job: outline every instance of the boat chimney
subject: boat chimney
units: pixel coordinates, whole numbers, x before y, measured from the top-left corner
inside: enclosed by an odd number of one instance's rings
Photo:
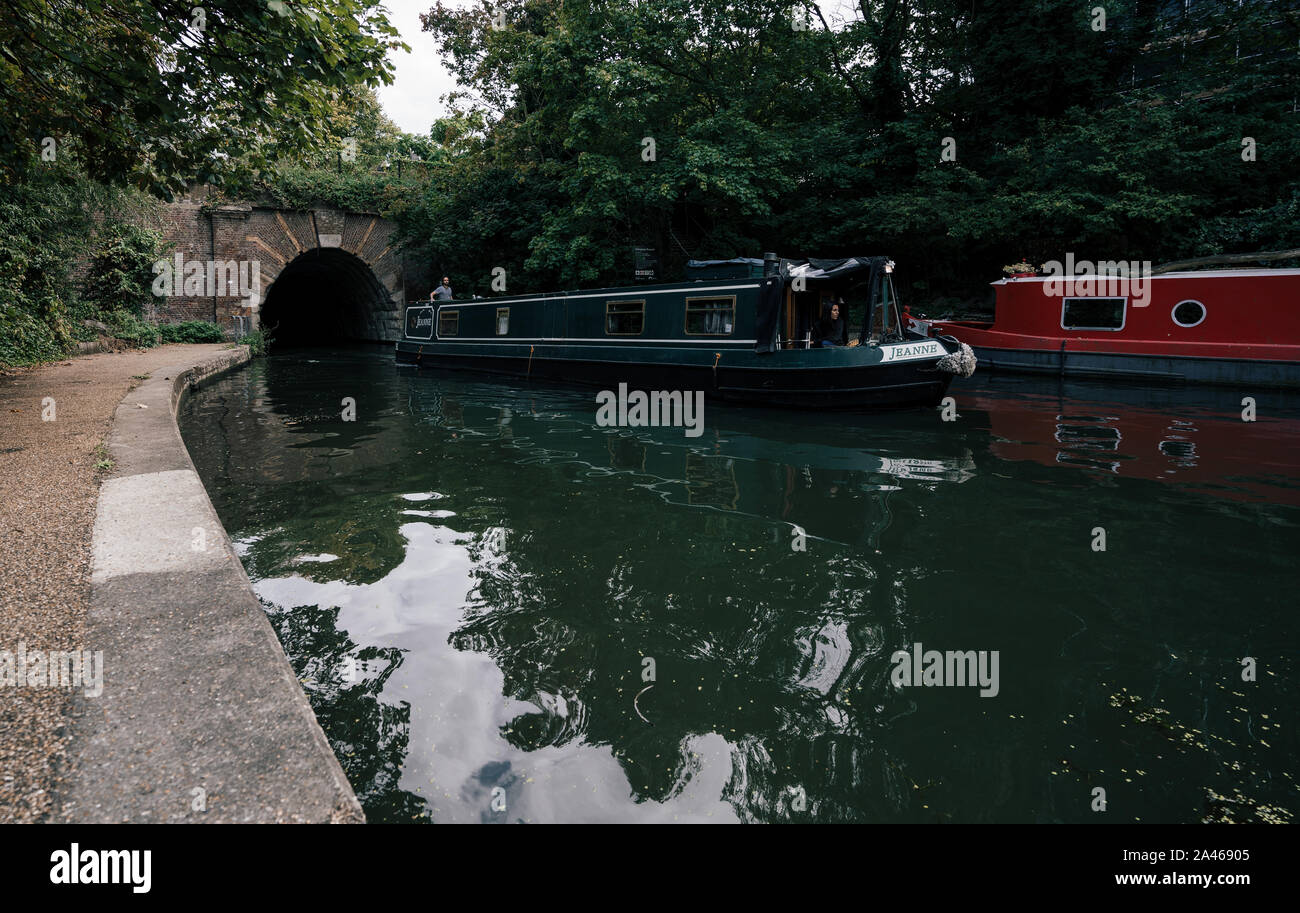
[[[773,276],[779,274],[779,267],[780,259],[775,252],[764,252],[763,258],[764,264],[764,277]]]

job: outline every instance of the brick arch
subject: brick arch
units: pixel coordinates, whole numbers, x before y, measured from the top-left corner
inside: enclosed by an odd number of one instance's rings
[[[352,340],[379,341],[391,340],[395,315],[392,292],[383,285],[370,265],[357,254],[349,252],[341,246],[306,249],[281,268],[268,287],[258,310],[259,324],[274,328],[275,337],[281,344],[302,345]]]
[[[257,279],[248,283],[252,288],[207,287],[201,295],[178,293],[156,302],[155,316],[163,320],[206,319],[228,327],[241,323],[248,328],[260,327],[262,305],[287,268],[313,252],[347,272],[360,263],[373,278],[373,283],[352,282],[354,291],[368,285],[363,318],[356,323],[357,338],[392,342],[400,336],[400,311],[410,289],[427,291],[427,266],[413,270],[396,241],[397,225],[373,213],[360,213],[324,206],[303,210],[288,210],[259,203],[207,204],[207,188],[199,186],[167,208],[165,239],[172,242],[174,253],[189,261],[228,263],[235,260],[249,274],[256,263]],[[345,253],[347,258],[331,258],[330,251]]]
[[[393,243],[397,225],[376,215],[322,208],[303,211],[290,211],[251,206],[245,241],[260,259],[263,294],[269,296],[283,273],[295,264],[301,269],[305,257],[309,261],[313,256],[350,277],[347,288],[360,290],[365,284],[362,277],[351,276],[358,264],[368,270],[381,294],[358,304],[366,309],[356,323],[358,338],[390,342],[398,338],[401,306],[405,296],[401,258]],[[349,258],[330,256],[330,251],[346,253]],[[259,301],[257,317],[261,318]]]

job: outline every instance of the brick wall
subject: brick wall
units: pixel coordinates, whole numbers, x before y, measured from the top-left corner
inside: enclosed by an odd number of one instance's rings
[[[200,185],[164,208],[164,239],[173,245],[172,257],[179,252],[186,261],[195,260],[206,262],[213,259],[209,221],[201,209],[207,198],[207,188]],[[186,320],[214,320],[214,301],[205,295],[189,296],[180,294],[165,298],[154,297],[148,316],[158,322],[178,322]]]

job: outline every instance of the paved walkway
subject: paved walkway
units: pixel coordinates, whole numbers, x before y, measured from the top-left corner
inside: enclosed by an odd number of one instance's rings
[[[95,354],[48,366],[0,372],[0,822],[47,820],[61,772],[67,769],[71,691],[62,688],[5,686],[4,652],[16,656],[21,644],[27,652],[92,648],[83,642],[90,589],[92,530],[101,475],[96,448],[105,438],[117,405],[140,380],[136,376],[220,352],[226,347],[219,345],[171,345],[144,351]]]
[[[89,608],[82,624],[93,659],[102,653],[102,674],[85,687],[73,688],[68,767],[58,775],[51,819],[79,822],[362,822],[364,814],[283,651],[186,450],[173,413],[181,393],[246,362],[247,348],[207,354],[189,353],[130,392],[116,410],[106,445],[115,463],[100,485],[92,533]]]

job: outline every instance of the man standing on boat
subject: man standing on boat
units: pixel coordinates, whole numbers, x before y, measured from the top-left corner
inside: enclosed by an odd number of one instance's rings
[[[442,284],[431,292],[430,297],[430,301],[448,301],[453,299],[453,293],[450,284],[449,277],[442,277]]]

